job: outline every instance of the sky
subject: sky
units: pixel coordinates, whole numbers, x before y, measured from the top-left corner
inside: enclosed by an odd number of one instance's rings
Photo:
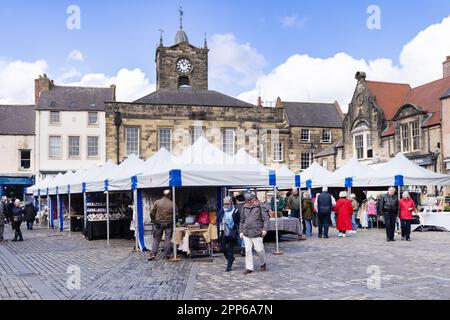
[[[209,49],[209,88],[255,103],[259,94],[269,102],[279,96],[286,101],[339,102],[345,111],[355,87],[354,74],[358,71],[366,71],[368,79],[381,81],[406,82],[414,86],[442,77],[442,62],[450,52],[450,0],[370,0],[317,1],[281,0],[277,1],[235,0],[180,0],[158,1],[130,0],[60,1],[48,0],[0,0],[0,104],[33,103],[34,79],[44,72],[58,84],[70,85],[105,86],[116,83],[118,100],[133,101],[155,90],[155,49],[159,41],[160,29],[164,29],[163,40],[165,45],[172,45],[179,25],[178,7],[182,6],[184,14],[183,25],[191,44],[203,47],[205,32]],[[78,8],[80,20],[74,19]]]

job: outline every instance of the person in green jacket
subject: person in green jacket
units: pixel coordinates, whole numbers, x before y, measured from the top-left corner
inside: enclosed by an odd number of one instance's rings
[[[305,223],[306,231],[305,233],[307,237],[312,237],[312,226],[313,210],[314,206],[312,201],[308,192],[306,192],[303,199],[302,204],[302,217]]]
[[[276,192],[277,204],[277,211],[281,213],[285,208],[286,205],[285,200],[281,195],[279,191]],[[271,207],[272,211],[275,211],[275,206],[274,201],[275,203],[275,197],[272,197],[271,202]]]

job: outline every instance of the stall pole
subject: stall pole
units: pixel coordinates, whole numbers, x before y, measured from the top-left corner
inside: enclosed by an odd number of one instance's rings
[[[177,254],[176,237],[176,196],[175,191],[176,193],[176,188],[174,187],[172,187],[172,192],[173,212],[173,228],[172,235],[173,247],[174,255],[173,259],[171,259],[172,262],[176,262],[180,261],[180,258],[177,258]]]
[[[40,215],[39,222],[40,226],[42,226],[42,222],[41,209],[41,198],[40,189],[38,192],[38,211]]]
[[[134,210],[133,219],[135,230],[135,250],[136,252],[139,251],[138,239],[139,239],[139,229],[138,206],[138,200],[137,189],[135,189],[134,191],[133,189],[133,194]]]
[[[301,187],[298,188],[299,204],[299,214],[300,224],[301,236],[303,239],[303,235],[305,232],[305,230],[303,230],[303,226],[302,211],[302,194]]]
[[[278,217],[277,202],[276,193],[277,189],[275,185],[274,188],[274,200],[275,218],[275,222],[276,240],[276,250],[274,253],[274,255],[281,255],[282,253],[283,252],[279,251],[279,247],[278,230]]]
[[[84,222],[83,233],[84,235],[84,231],[86,227],[87,217],[87,211],[86,196],[86,192],[83,192],[83,208]]]
[[[110,216],[109,199],[109,191],[105,191],[106,195],[106,204],[107,212],[106,216],[107,220],[107,246],[110,246],[110,224],[109,226],[110,220]]]
[[[56,206],[57,216],[58,226],[59,230],[61,228],[60,215],[61,211],[60,204],[60,199],[58,191],[56,195],[57,202]]]
[[[71,235],[71,195],[70,186],[68,186],[68,209],[69,225],[69,238]]]

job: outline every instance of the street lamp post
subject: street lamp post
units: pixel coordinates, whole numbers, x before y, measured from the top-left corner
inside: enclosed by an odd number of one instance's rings
[[[120,164],[120,142],[119,137],[120,139],[120,127],[122,123],[122,117],[118,107],[117,106],[114,110],[114,124],[116,128],[116,160],[117,164]]]

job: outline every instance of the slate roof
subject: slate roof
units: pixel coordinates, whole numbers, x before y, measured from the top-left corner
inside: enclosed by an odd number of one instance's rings
[[[224,94],[211,90],[195,90],[191,88],[182,88],[182,87],[177,90],[159,90],[135,101],[135,103],[149,104],[162,105],[203,106],[230,107],[254,107],[254,105],[248,103]]]
[[[342,128],[343,121],[340,113],[337,108],[339,108],[338,104],[332,103],[287,102],[282,102],[284,108],[287,116],[289,125],[293,127],[309,127],[332,128]]]
[[[332,155],[336,154],[335,145],[333,145],[326,148],[320,152],[314,155],[315,158],[317,158]]]
[[[112,101],[114,98],[114,88],[103,88],[81,87],[52,86],[50,91],[45,91],[41,93],[37,106],[38,110],[74,111],[105,111],[105,101]]]
[[[35,114],[34,105],[0,105],[0,135],[35,135]]]
[[[333,145],[330,146],[326,148],[320,152],[314,155],[315,158],[319,158],[322,157],[336,154],[336,148],[340,148],[343,147],[343,140],[341,139]]]

